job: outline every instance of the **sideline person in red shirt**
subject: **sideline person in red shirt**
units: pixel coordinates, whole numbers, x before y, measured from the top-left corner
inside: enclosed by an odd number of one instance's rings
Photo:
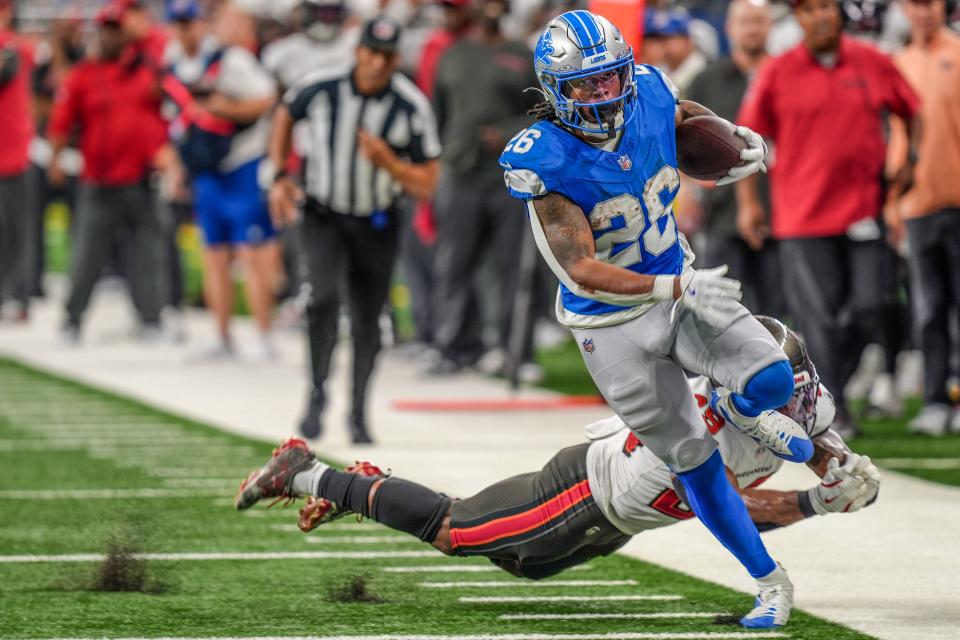
[[[871,46],[843,35],[840,10],[836,0],[793,0],[794,13],[805,37],[800,45],[765,64],[747,94],[738,121],[774,142],[775,148],[771,178],[773,210],[768,231],[754,178],[738,183],[738,227],[743,238],[757,250],[769,234],[779,242],[789,312],[804,337],[824,383],[837,394],[839,418],[849,432],[855,430],[845,413],[843,389],[861,355],[856,330],[885,344],[889,368],[894,361],[898,344],[887,332],[894,314],[888,312],[895,302],[892,282],[893,254],[884,241],[880,215],[887,195],[884,177],[885,149],[883,122],[890,112],[911,123],[911,131],[917,131],[918,98],[888,57]],[[908,162],[889,188],[899,191],[908,187],[913,163]]]
[[[94,286],[108,257],[113,238],[122,225],[129,226],[134,243],[132,254],[136,264],[130,275],[131,292],[144,330],[150,335],[159,328],[159,221],[146,182],[157,150],[156,141],[144,133],[143,123],[155,118],[160,106],[160,93],[155,73],[137,58],[129,59],[123,55],[127,43],[120,25],[121,14],[115,6],[107,5],[98,16],[98,56],[74,66],[57,95],[49,130],[54,155],[50,165],[50,183],[56,187],[66,180],[58,160],[72,131],[79,130],[80,149],[84,164],[76,215],[73,254],[70,268],[71,288],[66,307],[65,337],[72,341],[79,340],[81,320]]]
[[[34,132],[32,116],[30,110],[30,92],[29,85],[34,59],[34,50],[13,28],[14,8],[11,0],[0,0],[0,111],[3,123],[0,136],[0,305],[6,292],[19,304],[17,319],[26,321],[28,302],[25,253],[26,226],[29,213],[26,206],[26,177],[29,166],[28,147]]]

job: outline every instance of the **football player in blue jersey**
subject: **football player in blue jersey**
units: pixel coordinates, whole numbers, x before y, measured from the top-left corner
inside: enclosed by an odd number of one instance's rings
[[[803,463],[812,456],[812,443],[800,425],[774,410],[791,399],[795,382],[785,353],[741,303],[739,282],[723,277],[727,269],[693,270],[693,255],[676,225],[671,206],[679,190],[676,126],[687,118],[713,113],[697,103],[678,100],[675,88],[657,68],[635,64],[632,50],[611,21],[581,9],[562,14],[548,24],[537,42],[534,64],[545,100],[535,111],[541,121],[518,133],[507,145],[500,159],[509,193],[525,202],[538,248],[561,283],[557,303],[558,318],[572,329],[592,378],[612,408],[643,443],[678,475],[695,513],[724,546],[736,556],[759,585],[755,608],[740,621],[744,627],[769,628],[787,623],[794,591],[785,571],[769,556],[741,499],[726,480],[721,456],[701,419],[684,370],[708,376],[718,384],[711,403],[730,423],[783,459]],[[729,183],[763,169],[764,143],[756,133],[738,126],[736,133],[746,141],[741,163],[719,182]]]

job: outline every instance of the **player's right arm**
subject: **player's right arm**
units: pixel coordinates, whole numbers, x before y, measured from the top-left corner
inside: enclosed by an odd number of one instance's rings
[[[548,192],[544,196],[528,200],[534,237],[541,252],[554,274],[575,295],[621,306],[636,306],[652,302],[681,300],[683,304],[712,324],[724,327],[739,308],[738,302],[741,295],[739,282],[723,277],[727,267],[696,271],[691,269],[678,276],[641,274],[598,260],[595,256],[595,243],[590,225],[581,208],[560,193]]]
[[[538,245],[557,276],[575,294],[587,297],[596,297],[611,294],[630,297],[633,304],[658,300],[678,299],[681,293],[679,276],[654,276],[636,273],[596,259],[594,239],[590,225],[581,208],[561,194],[549,193],[544,197],[531,201],[537,220],[532,220]]]

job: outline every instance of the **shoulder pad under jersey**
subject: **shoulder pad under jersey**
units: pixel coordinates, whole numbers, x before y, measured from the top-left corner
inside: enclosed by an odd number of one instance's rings
[[[522,199],[530,199],[542,196],[559,189],[560,183],[567,177],[573,177],[577,170],[574,158],[576,154],[575,145],[583,144],[573,136],[556,125],[546,122],[538,122],[516,134],[506,146],[498,161],[504,170],[505,183],[512,196]]]

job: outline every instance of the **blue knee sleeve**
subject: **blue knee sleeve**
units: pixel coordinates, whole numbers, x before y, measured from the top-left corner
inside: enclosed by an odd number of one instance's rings
[[[763,411],[780,408],[788,403],[794,391],[794,381],[792,369],[788,361],[779,361],[766,367],[752,377],[747,384],[742,394],[732,394],[732,399],[737,410],[744,416],[757,416]]]
[[[686,492],[686,501],[700,520],[708,529],[741,563],[753,578],[758,578],[767,575],[776,568],[776,564],[767,551],[742,499],[728,480],[720,452],[716,451],[696,469],[677,474]]]

